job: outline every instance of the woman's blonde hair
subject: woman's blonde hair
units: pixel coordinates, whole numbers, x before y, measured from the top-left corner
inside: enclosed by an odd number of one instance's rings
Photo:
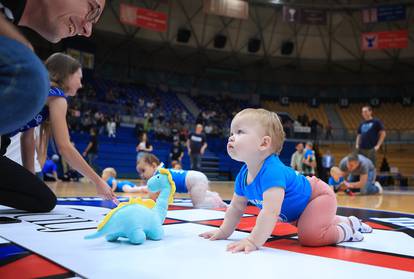
[[[283,129],[283,126],[278,115],[274,112],[269,111],[261,108],[259,109],[248,108],[241,111],[235,115],[234,120],[238,117],[248,117],[253,120],[256,120],[263,128],[266,136],[270,137],[272,141],[273,153],[278,154],[281,152],[285,138],[285,133]]]
[[[107,167],[109,168],[105,168],[102,172],[102,174],[107,173],[109,173],[112,177],[116,178],[117,174],[115,169],[111,167]]]

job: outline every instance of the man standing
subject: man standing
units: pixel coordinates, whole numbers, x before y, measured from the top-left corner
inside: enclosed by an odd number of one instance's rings
[[[195,133],[191,133],[187,141],[187,147],[191,162],[191,169],[194,170],[200,170],[201,166],[201,157],[204,153],[206,148],[207,148],[206,138],[204,134],[203,133],[203,125],[199,124],[196,125]]]
[[[364,121],[360,125],[358,129],[358,133],[356,139],[356,148],[359,154],[363,155],[370,159],[375,167],[376,165],[376,153],[380,148],[385,138],[386,134],[383,124],[379,119],[373,118],[372,113],[372,108],[369,106],[363,106],[362,109],[362,114]]]
[[[300,173],[303,173],[303,167],[302,169],[303,164],[304,152],[304,146],[302,142],[298,142],[296,145],[296,151],[292,154],[291,161],[291,166],[292,168]]]
[[[368,195],[373,194],[382,193],[382,188],[379,183],[375,182],[376,176],[376,171],[374,166],[372,162],[366,157],[362,155],[358,154],[350,154],[341,160],[339,167],[344,174],[345,180],[347,181],[346,186],[351,189],[360,189],[361,195]]]
[[[96,131],[95,128],[91,128],[90,131],[90,135],[89,142],[85,150],[82,155],[87,158],[89,165],[97,172],[99,171],[97,165],[96,167],[95,161],[98,156],[98,136]]]

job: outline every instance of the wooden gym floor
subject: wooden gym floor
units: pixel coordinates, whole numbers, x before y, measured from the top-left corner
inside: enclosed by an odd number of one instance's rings
[[[337,194],[338,202],[338,206],[358,208],[363,208],[380,210],[404,212],[409,213],[414,213],[414,188],[402,191],[395,190],[390,191],[385,188],[383,195],[363,196],[348,196],[342,193]],[[86,182],[49,182],[48,185],[54,191],[58,197],[92,197],[96,196],[95,186]],[[211,182],[210,187],[212,190],[218,192],[224,200],[230,200],[233,194],[233,190],[234,184],[231,182]],[[137,196],[138,194],[117,193],[117,196]],[[188,194],[176,194],[177,198],[188,197]]]

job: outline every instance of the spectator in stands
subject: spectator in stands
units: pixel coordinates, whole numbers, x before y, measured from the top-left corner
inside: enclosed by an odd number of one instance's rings
[[[150,153],[153,151],[153,147],[149,141],[148,136],[146,132],[143,132],[140,138],[140,142],[139,143],[136,147],[137,155],[137,162],[144,154],[148,153]]]
[[[303,163],[302,167],[303,173],[306,176],[314,176],[316,173],[317,162],[316,159],[315,152],[313,149],[313,143],[309,141],[307,141],[305,146],[304,155],[302,162]]]
[[[328,118],[328,122],[326,127],[325,128],[325,140],[331,140],[333,139],[332,130],[333,129],[331,121]]]
[[[205,134],[209,135],[213,133],[213,127],[211,123],[208,123],[205,127],[204,129],[205,133]]]
[[[304,150],[304,146],[302,142],[298,142],[296,145],[296,151],[292,154],[291,161],[291,166],[292,168],[300,173],[304,172],[302,168],[303,164]]]
[[[116,138],[116,124],[113,118],[109,118],[111,119],[107,122],[106,126],[108,134],[108,137],[111,138],[111,137]]]
[[[371,106],[365,105],[367,106],[362,107],[362,115],[364,119],[361,123],[359,127],[357,132],[356,143],[356,148],[359,154],[364,155],[372,161],[374,166],[376,166],[376,153],[380,148],[386,136],[386,134],[383,123],[377,118],[373,118],[372,114],[373,114]]]
[[[59,156],[56,154],[55,154],[51,156],[53,157],[47,159],[44,164],[42,169],[43,175],[43,180],[46,181],[58,181],[57,169],[57,165],[56,165],[59,161]]]
[[[389,185],[394,185],[395,181],[394,180],[394,176],[390,173],[391,169],[388,162],[387,158],[384,156],[380,166],[380,173],[377,178],[380,183],[381,184],[386,186]],[[397,176],[399,175],[395,174],[393,175],[397,175]]]
[[[344,174],[346,182],[350,182],[346,185],[351,189],[359,189],[361,195],[368,195],[373,194],[382,193],[382,188],[380,184],[375,181],[376,177],[376,171],[374,166],[371,160],[364,156],[360,154],[352,153],[341,160],[339,167]]]
[[[201,158],[205,151],[207,147],[206,137],[205,136],[203,132],[203,125],[197,123],[196,127],[195,132],[190,134],[187,143],[188,154],[189,154],[191,162],[191,169],[194,170],[200,170],[201,168]]]
[[[170,160],[171,162],[175,161],[181,164],[182,158],[184,154],[184,152],[179,140],[178,139],[174,141],[172,147],[171,146],[170,156]],[[174,168],[173,165],[172,167]]]
[[[312,119],[309,124],[309,125],[311,129],[311,133],[310,131],[311,137],[312,140],[316,140],[318,135],[318,129],[321,125],[316,119]]]
[[[87,158],[89,165],[96,171],[98,171],[98,167],[95,163],[96,158],[97,160],[98,154],[98,144],[99,146],[97,132],[95,128],[91,128],[90,131],[90,136],[88,144],[82,155]]]
[[[335,161],[333,156],[330,151],[331,150],[327,150],[325,154],[322,157],[322,170],[319,175],[320,178],[326,182],[327,182],[331,168],[335,165]]]

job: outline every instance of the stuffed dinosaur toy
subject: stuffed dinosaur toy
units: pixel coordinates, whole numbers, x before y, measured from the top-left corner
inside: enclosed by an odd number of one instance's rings
[[[153,200],[142,200],[140,197],[135,199],[131,198],[129,202],[120,203],[117,207],[109,212],[98,226],[96,232],[90,235],[85,236],[85,239],[91,239],[105,236],[107,241],[111,242],[116,241],[120,237],[128,238],[129,242],[133,244],[142,244],[146,239],[159,240],[163,238],[164,232],[162,225],[166,217],[168,208],[168,204],[173,202],[173,198],[175,191],[175,184],[170,173],[167,169],[160,168],[157,174],[149,179],[147,184],[149,192],[160,192],[160,193],[155,203]]]

